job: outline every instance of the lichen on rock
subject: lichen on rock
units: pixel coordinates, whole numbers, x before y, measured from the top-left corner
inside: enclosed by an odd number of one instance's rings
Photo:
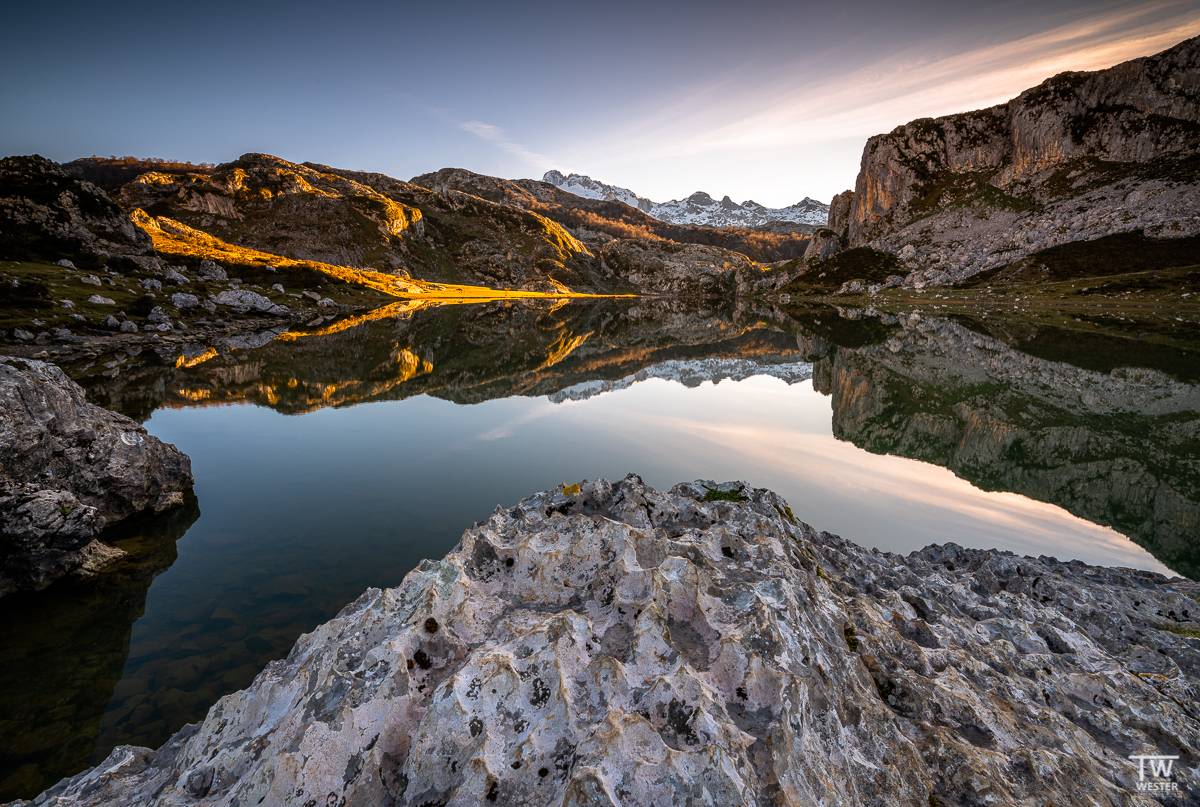
[[[1134,789],[1138,771],[1126,756],[1147,750],[1173,754],[1185,798],[1193,798],[1200,718],[1195,707],[1200,656],[1191,639],[1158,628],[1157,623],[1194,620],[1196,584],[1153,574],[936,545],[906,557],[865,549],[790,518],[791,510],[777,494],[736,483],[695,482],[658,493],[632,474],[615,485],[602,479],[540,493],[473,526],[444,560],[424,562],[395,589],[368,591],[261,673],[249,689],[221,699],[202,724],[186,727],[159,751],[121,746],[96,768],[57,784],[34,804],[381,804],[668,805],[819,804],[1152,804]],[[736,492],[746,500],[707,500],[709,491]]]

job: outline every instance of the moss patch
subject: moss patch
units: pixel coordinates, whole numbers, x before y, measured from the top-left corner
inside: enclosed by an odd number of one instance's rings
[[[703,501],[708,502],[723,501],[740,502],[747,501],[748,497],[744,496],[740,491],[722,491],[713,489],[706,492]]]

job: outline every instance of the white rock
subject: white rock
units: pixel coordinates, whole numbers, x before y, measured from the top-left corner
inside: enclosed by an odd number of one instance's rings
[[[115,300],[101,296],[97,294],[93,294],[88,298],[88,302],[93,304],[108,305],[115,305]]]

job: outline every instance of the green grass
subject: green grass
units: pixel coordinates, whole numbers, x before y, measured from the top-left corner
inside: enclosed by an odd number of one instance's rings
[[[704,499],[705,502],[725,501],[738,502],[748,501],[748,497],[744,496],[740,491],[721,491],[713,489],[706,492]]]
[[[1158,626],[1159,629],[1165,631],[1187,638],[1196,638],[1200,639],[1200,628],[1182,626],[1174,624],[1163,624]]]

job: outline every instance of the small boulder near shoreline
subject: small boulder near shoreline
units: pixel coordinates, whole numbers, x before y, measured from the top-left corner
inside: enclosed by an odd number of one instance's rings
[[[86,402],[84,391],[54,365],[34,360],[0,356],[0,596],[18,590],[39,589],[70,572],[91,572],[124,553],[94,539],[104,527],[145,509],[160,511],[181,503],[193,484],[189,457],[171,445],[162,443],[133,420]]]
[[[61,782],[33,801],[37,805],[425,805],[929,805],[1154,805],[1162,795],[1140,792],[1136,754],[1175,755],[1176,803],[1197,803],[1195,771],[1200,762],[1200,642],[1194,639],[1198,585],[1179,578],[946,545],[901,556],[862,548],[799,522],[777,494],[735,483],[694,482],[659,493],[632,475],[620,482],[584,482],[535,495],[471,528],[445,559],[425,562],[393,590],[370,590],[264,670],[250,688],[219,700],[202,724],[187,726],[159,750],[121,746],[97,767]]]

